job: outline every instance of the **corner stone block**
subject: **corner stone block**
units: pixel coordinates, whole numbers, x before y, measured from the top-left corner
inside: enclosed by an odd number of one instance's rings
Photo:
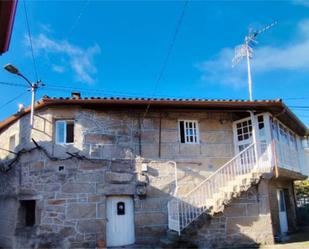
[[[122,173],[107,171],[105,175],[105,178],[107,182],[114,183],[128,183],[132,181],[134,176],[133,174],[127,173]]]
[[[161,225],[166,225],[167,223],[167,214],[163,212],[148,212],[150,213],[144,212],[146,213],[136,213],[135,216],[135,222],[136,226],[143,226],[150,225],[148,226]]]
[[[136,189],[135,185],[131,184],[97,184],[97,193],[99,193],[107,195],[134,195],[136,191]]]
[[[111,164],[111,171],[116,172],[132,172],[134,171],[133,167],[132,162],[131,160],[124,160],[120,161],[112,161]]]
[[[63,193],[93,193],[95,192],[95,188],[93,184],[85,183],[67,183],[63,185],[62,190]]]
[[[105,220],[103,219],[97,219],[95,220],[87,220],[79,221],[78,224],[77,228],[80,233],[105,233]]]
[[[98,170],[103,169],[108,166],[109,162],[105,161],[96,162],[82,161],[81,160],[79,167],[80,169],[85,170]]]
[[[69,203],[67,207],[67,219],[78,219],[91,218],[95,218],[96,216],[96,204],[94,203]]]
[[[33,171],[40,170],[44,169],[45,164],[44,161],[37,161],[30,164],[30,171]]]

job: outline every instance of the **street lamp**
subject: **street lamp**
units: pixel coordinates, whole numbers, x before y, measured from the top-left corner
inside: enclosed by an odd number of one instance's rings
[[[11,64],[8,64],[4,66],[4,69],[11,73],[19,76],[25,80],[28,84],[30,86],[31,92],[31,109],[30,120],[30,124],[31,128],[33,126],[34,112],[34,106],[36,94],[36,90],[41,86],[44,86],[44,84],[42,84],[40,80],[35,81],[37,82],[31,83],[29,79],[22,74],[16,67]]]

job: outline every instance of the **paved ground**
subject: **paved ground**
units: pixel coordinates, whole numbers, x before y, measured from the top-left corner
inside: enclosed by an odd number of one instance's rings
[[[309,249],[309,226],[307,227],[301,227],[299,232],[295,234],[289,236],[289,238],[287,238],[287,241],[279,244],[268,246],[263,246],[259,248],[264,249]]]

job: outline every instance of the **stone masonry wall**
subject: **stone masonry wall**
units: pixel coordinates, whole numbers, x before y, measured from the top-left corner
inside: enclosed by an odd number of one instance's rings
[[[285,193],[286,208],[287,214],[288,224],[288,228],[289,232],[293,232],[297,229],[296,218],[296,208],[295,204],[293,186],[293,182],[288,179],[281,178],[277,179],[273,179],[270,183],[269,191],[271,212],[273,227],[273,231],[276,236],[280,236],[280,231],[279,210],[277,192],[278,189],[283,189]]]
[[[192,243],[198,244],[199,248],[208,248],[213,249],[222,247],[227,248],[237,246],[239,247],[244,246],[262,244],[273,244],[273,235],[269,201],[269,184],[268,180],[262,180],[258,186],[253,186],[247,191],[241,194],[240,197],[234,198],[232,202],[224,209],[223,213],[220,213],[209,219],[202,227],[197,230],[197,235],[191,237]]]
[[[140,112],[133,110],[120,111],[112,110],[103,110],[99,111],[75,108],[63,108],[59,107],[42,110],[36,113],[34,127],[31,131],[28,126],[29,116],[25,117],[1,134],[0,141],[6,144],[12,132],[18,136],[18,143],[15,151],[28,150],[35,147],[31,139],[32,137],[44,150],[36,149],[22,154],[10,171],[0,174],[0,179],[3,184],[0,201],[3,208],[0,212],[0,218],[5,216],[8,212],[13,212],[15,219],[4,221],[13,228],[5,233],[6,244],[17,248],[27,245],[31,247],[94,247],[101,241],[105,241],[106,215],[106,195],[130,195],[134,197],[135,211],[136,238],[139,243],[158,238],[167,231],[167,203],[175,191],[175,161],[178,169],[179,195],[186,193],[233,156],[232,129],[232,118],[229,114],[221,113],[193,112],[180,111],[176,112],[152,112],[142,121]],[[200,144],[181,144],[179,140],[178,119],[199,120]],[[54,143],[55,130],[54,125],[57,119],[75,120],[74,145],[58,145]],[[20,210],[19,201],[26,199],[36,199],[36,225],[30,228],[20,227],[19,214]],[[1,151],[2,162],[11,161],[11,156],[7,152]],[[16,203],[15,210],[9,202],[5,201],[7,196],[12,196]],[[141,163],[146,163],[149,169],[145,174],[141,172]],[[72,158],[67,152],[74,154],[79,156]],[[4,234],[2,225],[0,234]]]

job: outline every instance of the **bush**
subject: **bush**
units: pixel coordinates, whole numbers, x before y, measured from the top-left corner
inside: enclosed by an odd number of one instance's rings
[[[295,189],[296,199],[298,204],[297,211],[297,216],[298,222],[300,225],[304,225],[309,224],[309,203],[305,203],[309,201],[309,182],[308,180],[306,181],[301,181],[295,182]]]

